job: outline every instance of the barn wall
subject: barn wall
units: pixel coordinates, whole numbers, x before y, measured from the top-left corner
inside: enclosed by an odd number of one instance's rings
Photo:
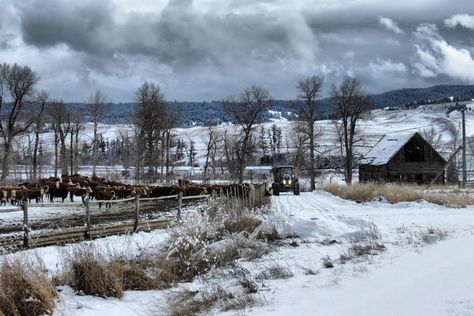
[[[380,166],[364,165],[360,165],[359,168],[359,182],[385,182],[387,178],[387,166],[385,165]]]
[[[407,162],[407,159],[405,147],[402,148],[396,156],[392,158],[388,165],[388,170],[389,178],[402,182],[408,182],[429,183],[439,172],[444,166],[444,160],[425,142],[421,140],[423,144],[423,148],[425,155],[425,161],[419,162]],[[441,177],[437,182],[444,182],[444,177]]]
[[[359,177],[361,182],[375,181],[376,182],[388,182],[423,183],[428,183],[441,171],[444,166],[445,161],[440,156],[424,139],[417,135],[416,135],[411,139],[419,146],[423,146],[424,157],[425,161],[419,161],[413,162],[407,155],[406,145],[391,159],[387,165],[377,166],[365,165],[361,165],[359,169],[360,175]],[[439,183],[444,183],[444,174],[438,180]]]

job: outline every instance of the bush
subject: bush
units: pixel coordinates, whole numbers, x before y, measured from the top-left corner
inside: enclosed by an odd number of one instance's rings
[[[430,227],[425,230],[420,232],[420,235],[421,239],[424,243],[431,244],[444,239],[448,236],[448,232],[445,230],[437,228]]]
[[[287,279],[293,277],[293,274],[289,268],[286,268],[278,264],[269,267],[262,271],[257,277],[257,279],[263,280],[264,279]]]
[[[55,299],[57,295],[57,291],[48,276],[42,263],[38,260],[34,263],[26,260],[12,259],[5,258],[0,267],[0,314],[8,316],[52,314],[55,304]]]
[[[214,268],[226,265],[241,257],[256,258],[268,252],[267,247],[255,239],[257,229],[262,223],[254,214],[238,206],[233,205],[224,199],[222,205],[215,202],[212,203],[207,213],[190,215],[174,228],[170,236],[169,245],[164,251],[165,255],[162,259],[168,262],[169,273],[175,276],[177,280],[190,281],[196,276],[204,274]]]
[[[262,230],[258,232],[257,238],[269,242],[274,242],[278,240],[282,240],[283,238],[279,233],[275,226],[273,226],[271,230]]]
[[[331,258],[328,256],[327,256],[322,259],[323,263],[323,267],[326,268],[333,268],[334,266],[334,265]]]
[[[170,315],[175,316],[181,316],[196,315],[204,313],[210,310],[214,305],[220,305],[222,311],[241,309],[251,306],[256,302],[250,295],[244,295],[237,298],[231,293],[219,286],[213,286],[208,288],[204,291],[192,291],[186,290],[175,294],[171,300],[170,311]]]
[[[65,261],[66,270],[68,274],[65,278],[69,285],[75,290],[87,295],[103,297],[115,297],[120,298],[123,296],[122,267],[118,262],[110,262],[98,251],[91,247],[75,247]]]
[[[124,259],[123,257],[107,256],[99,251],[90,246],[77,246],[64,257],[65,272],[57,281],[58,284],[68,284],[77,291],[84,294],[102,297],[114,297],[121,298],[124,290],[140,290],[163,289],[169,288],[177,280],[174,275],[168,272],[172,269],[166,265],[170,264],[164,260],[160,261],[160,257],[155,255],[142,256],[134,260]]]
[[[357,257],[371,255],[385,250],[385,246],[381,243],[369,243],[367,244],[353,244],[349,249],[349,257]]]

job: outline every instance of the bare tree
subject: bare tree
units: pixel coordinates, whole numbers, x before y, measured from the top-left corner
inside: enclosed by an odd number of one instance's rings
[[[344,78],[340,86],[339,87],[333,86],[332,91],[333,104],[335,113],[340,117],[342,126],[342,133],[345,152],[345,162],[344,166],[345,172],[345,180],[347,184],[352,183],[353,155],[353,146],[355,142],[354,137],[356,133],[357,122],[361,119],[364,113],[370,109],[370,102],[365,93],[362,89],[360,81],[357,79],[349,76]]]
[[[36,73],[32,71],[29,66],[21,66],[16,64],[10,65],[4,63],[0,65],[0,135],[3,140],[2,170],[0,182],[4,182],[9,173],[9,167],[12,150],[12,145],[15,138],[25,132],[34,122],[33,118],[25,116],[25,108],[27,104],[31,105],[27,99],[32,93],[35,85],[39,79]],[[5,94],[11,99],[11,104],[4,104]]]
[[[35,136],[33,153],[32,164],[32,179],[37,181],[38,175],[38,152],[40,143],[40,139],[39,135],[44,125],[44,120],[43,116],[46,104],[48,98],[48,94],[43,90],[38,96],[38,101],[40,105],[40,109],[38,114],[35,119],[34,124],[34,132]]]
[[[259,129],[258,136],[258,146],[261,152],[263,157],[267,156],[268,144],[266,136],[265,129],[263,125],[261,125]]]
[[[210,161],[210,159],[212,163],[214,159],[212,157],[215,152],[215,147],[217,146],[218,142],[218,136],[219,136],[217,131],[215,125],[211,124],[208,124],[207,127],[208,127],[207,134],[207,139],[205,140],[206,148],[206,156],[204,165],[203,176],[203,180],[207,182],[208,174],[208,170]]]
[[[163,177],[163,162],[164,160],[165,167],[166,181],[168,182],[169,180],[171,157],[170,158],[171,144],[174,136],[171,130],[179,125],[180,110],[178,109],[174,111],[170,111],[166,105],[164,111],[164,116],[162,120],[163,125],[162,128],[163,129],[161,138],[162,140],[162,155],[161,164],[162,166],[161,173]]]
[[[137,157],[137,162],[142,162],[147,168],[147,180],[154,183],[157,179],[157,174],[156,170],[159,162],[160,152],[163,148],[162,138],[163,132],[167,127],[168,115],[166,102],[160,88],[157,84],[145,82],[136,92],[137,100],[137,104],[135,108],[134,119],[134,125],[136,133],[136,138],[137,142],[142,149],[138,152],[141,156]]]
[[[428,141],[435,149],[439,151],[441,150],[442,140],[442,134],[438,132],[434,126],[432,126],[428,129],[424,129],[421,133],[424,139]]]
[[[236,170],[239,183],[243,183],[243,173],[245,165],[248,161],[252,153],[252,149],[255,142],[253,140],[253,131],[256,124],[260,123],[263,113],[269,109],[273,102],[267,90],[259,86],[253,85],[243,91],[238,98],[231,97],[224,101],[223,102],[225,111],[231,115],[235,123],[240,126],[242,133],[236,147],[234,148],[237,160],[237,166]]]
[[[98,131],[99,123],[103,120],[109,116],[111,105],[106,96],[99,90],[96,90],[89,98],[88,112],[89,118],[93,124],[92,154],[93,166],[93,170],[92,175],[96,177],[96,170],[98,158],[98,151],[99,135]]]
[[[73,174],[77,174],[79,170],[79,136],[80,132],[84,130],[84,123],[83,125],[84,117],[83,112],[79,111],[72,112],[72,117],[70,129],[70,171],[71,175]]]
[[[344,138],[343,127],[342,122],[341,122],[338,120],[333,120],[333,124],[335,128],[337,137],[338,146],[339,146],[340,157],[342,160],[344,156],[345,158],[344,151]]]
[[[70,132],[71,128],[71,116],[69,111],[66,107],[63,101],[59,101],[53,101],[50,106],[48,113],[51,119],[51,123],[54,134],[55,158],[54,163],[55,177],[59,176],[58,175],[58,170],[61,165],[61,170],[63,174],[68,174],[68,170],[67,166],[68,162],[67,157],[66,140],[67,136]]]
[[[294,103],[294,107],[298,116],[298,120],[302,123],[304,127],[300,128],[300,132],[306,133],[309,142],[308,147],[310,159],[309,171],[310,177],[310,186],[311,190],[315,190],[315,179],[316,175],[315,164],[315,125],[319,115],[318,110],[319,105],[318,98],[319,97],[323,82],[323,77],[319,76],[312,76],[297,81],[298,101]]]
[[[447,145],[450,152],[455,152],[459,145],[461,141],[461,135],[459,127],[451,120],[445,119],[444,122],[442,131],[450,136],[450,140]],[[458,165],[456,159],[453,159],[450,163],[447,170],[447,178],[448,182],[453,183],[457,183],[459,179],[458,172]]]
[[[301,169],[304,164],[304,155],[307,150],[309,137],[307,132],[305,129],[305,124],[302,124],[302,122],[297,122],[291,132],[291,136],[290,137],[292,141],[293,145],[293,155],[294,153],[293,165],[300,169]]]

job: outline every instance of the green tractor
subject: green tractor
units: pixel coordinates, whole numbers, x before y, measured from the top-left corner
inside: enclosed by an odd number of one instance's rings
[[[298,174],[293,166],[279,166],[277,167],[273,167],[272,170],[274,181],[272,185],[272,191],[274,196],[279,196],[280,192],[293,192],[294,195],[300,195],[300,189],[298,179]]]

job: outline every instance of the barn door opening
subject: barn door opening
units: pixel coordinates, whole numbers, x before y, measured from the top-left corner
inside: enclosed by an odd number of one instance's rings
[[[425,152],[424,143],[420,140],[416,138],[412,138],[405,146],[404,150],[405,152],[405,161],[408,162],[422,162],[426,161],[425,158]]]

